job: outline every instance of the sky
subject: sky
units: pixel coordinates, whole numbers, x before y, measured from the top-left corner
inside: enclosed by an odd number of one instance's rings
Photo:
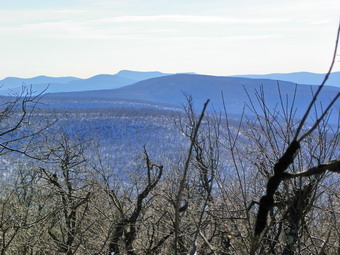
[[[281,73],[305,71],[320,73],[324,73],[328,70],[335,45],[336,33],[340,17],[340,0],[334,0],[158,0],[0,0],[0,79],[13,76],[26,78],[40,75],[55,76],[73,76],[85,78],[98,74],[114,74],[121,70],[150,71],[159,71],[167,73],[195,72],[200,74],[223,75]],[[333,71],[340,71],[339,56]]]

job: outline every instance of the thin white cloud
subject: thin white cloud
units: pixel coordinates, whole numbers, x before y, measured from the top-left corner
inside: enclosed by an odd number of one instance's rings
[[[91,11],[87,10],[71,10],[65,9],[62,9],[58,10],[48,10],[47,13],[54,14],[81,14],[88,13]]]
[[[143,41],[141,40],[152,42],[167,42],[171,41],[176,42],[174,41],[181,42],[185,41],[208,42],[218,42],[235,41],[240,40],[238,41],[251,40],[261,40],[273,38],[281,38],[285,35],[279,34],[253,35],[241,36],[212,36],[208,37],[200,36],[185,36],[181,37],[177,36],[171,36],[167,35],[162,37],[150,35],[145,34],[143,35],[130,34],[130,35],[94,32],[88,33],[56,33],[48,37],[67,39],[84,40],[82,39],[99,40],[112,40],[116,39],[127,40],[134,40]]]
[[[83,30],[87,27],[81,23],[66,21],[59,21],[57,22],[44,22],[28,24],[18,25],[20,26],[4,27],[0,27],[0,31],[9,32],[48,32],[54,33],[60,31],[69,32],[73,32],[81,30]]]
[[[125,32],[119,29],[107,28],[102,28],[96,27],[91,23],[84,22],[64,21],[60,21],[58,22],[45,22],[29,24],[22,25],[14,27],[0,27],[0,33],[6,33],[14,35],[18,34],[37,37],[54,38],[69,39],[82,40],[87,39],[96,40],[119,39],[140,39],[145,37],[138,34]],[[159,30],[158,32],[155,30],[150,30],[149,34],[163,33],[167,30]]]
[[[76,10],[68,9],[59,9],[37,10],[33,10],[29,9],[31,10],[0,10],[0,15],[3,19],[2,22],[4,21],[16,23],[23,23],[28,22],[34,20],[46,20],[44,21],[66,18],[70,18],[85,17],[91,12],[88,10],[84,10],[80,9]]]
[[[332,24],[332,23],[331,19],[321,19],[319,20],[313,20],[309,21],[309,24],[314,25],[327,25]]]
[[[276,18],[231,18],[215,16],[203,16],[181,15],[155,15],[151,16],[124,16],[118,17],[108,18],[97,20],[97,22],[127,23],[140,22],[163,22],[186,23],[203,23],[224,24],[236,24],[269,23],[280,23],[290,21],[290,19],[286,18],[282,19]]]
[[[121,39],[130,40],[132,39],[137,40],[150,40],[154,41],[163,40],[171,40],[175,41],[186,40],[222,41],[229,40],[255,40],[276,37],[280,37],[283,35],[275,34],[269,34],[261,35],[263,34],[228,36],[219,35],[213,36],[209,35],[205,36],[196,36],[192,35],[178,36],[177,34],[178,30],[174,29],[150,29],[146,28],[142,29],[134,28],[127,29],[116,27],[102,27],[98,24],[91,22],[60,21],[56,22],[45,22],[21,25],[14,27],[0,27],[0,33],[25,34],[32,36],[32,35],[40,37],[55,38],[80,40],[84,39],[99,40]]]
[[[281,38],[285,36],[282,34],[264,34],[262,35],[253,35],[227,36],[211,36],[207,37],[199,36],[187,36],[181,37],[171,36],[160,38],[154,38],[155,41],[197,41],[204,42],[202,41],[209,42],[219,42],[234,41],[241,40],[239,41],[252,40],[261,40],[273,38]]]

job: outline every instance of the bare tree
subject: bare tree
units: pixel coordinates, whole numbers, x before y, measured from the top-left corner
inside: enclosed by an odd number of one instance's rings
[[[49,236],[52,240],[57,251],[67,255],[75,254],[82,244],[86,232],[91,226],[91,221],[86,220],[89,213],[89,205],[91,197],[93,193],[93,186],[92,177],[87,167],[85,153],[86,145],[82,142],[76,142],[69,140],[66,136],[62,134],[54,142],[52,146],[48,148],[49,152],[48,162],[39,167],[41,176],[45,180],[41,184],[49,195],[48,205],[50,210],[50,214],[47,231]]]
[[[0,155],[2,155],[11,152],[16,152],[27,156],[31,158],[40,158],[34,152],[34,139],[40,134],[54,123],[48,121],[42,124],[32,123],[33,114],[37,107],[42,96],[45,91],[43,91],[37,95],[33,95],[33,91],[28,87],[23,87],[21,93],[5,97],[0,97]]]

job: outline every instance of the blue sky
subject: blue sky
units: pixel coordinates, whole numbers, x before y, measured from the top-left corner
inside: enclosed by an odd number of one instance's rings
[[[268,0],[203,0],[35,0],[0,0],[0,56],[1,62],[0,79],[10,76],[31,77],[39,75],[88,77],[101,73],[115,73],[123,69],[146,71],[157,70],[170,73],[183,72],[192,72],[217,75],[279,73],[305,71],[322,73],[327,71],[335,42],[335,35],[340,16],[340,0],[290,0],[284,1]],[[340,71],[340,64],[338,60],[334,71]]]

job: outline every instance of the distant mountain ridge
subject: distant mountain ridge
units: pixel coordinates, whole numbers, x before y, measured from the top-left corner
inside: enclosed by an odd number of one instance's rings
[[[157,71],[149,72],[132,71],[128,70],[120,70],[116,75],[120,77],[131,79],[138,81],[144,80],[152,78],[160,77],[168,75],[172,75],[170,74],[168,74]]]
[[[33,87],[33,91],[44,91],[48,85],[47,93],[66,92],[87,91],[119,88],[136,83],[137,82],[149,79],[171,75],[167,73],[162,73],[158,71],[147,72],[143,72],[126,70],[122,70],[115,74],[101,74],[85,79],[70,76],[68,77],[57,77],[39,76],[31,78],[24,78],[8,77],[0,81],[0,95],[7,95],[11,91],[15,91],[20,92],[23,85]],[[278,73],[259,75],[245,75],[223,76],[220,77],[232,77],[258,79],[266,79],[286,81],[298,84],[315,85],[319,85],[326,74],[321,74],[305,72],[297,72],[295,73]],[[329,85],[340,87],[340,72],[333,72],[330,76],[326,84]],[[197,75],[194,73],[184,73],[186,74]]]
[[[32,86],[33,91],[44,91],[47,87],[47,92],[51,93],[62,92],[84,91],[91,90],[113,89],[132,84],[142,80],[169,75],[158,71],[152,72],[143,72],[123,70],[115,74],[101,74],[85,79],[73,77],[57,77],[39,76],[31,78],[22,78],[10,77],[0,80],[0,85],[4,86],[0,90],[0,95],[7,95],[12,91],[16,91],[20,92],[22,86]]]
[[[260,79],[267,79],[278,80],[287,81],[299,84],[312,85],[320,85],[323,80],[325,76],[325,74],[321,74],[308,72],[296,72],[294,73],[276,73],[259,75],[255,74],[245,75],[236,75],[231,77],[235,77],[251,78]],[[340,72],[333,72],[329,77],[325,85],[340,87]]]
[[[11,88],[14,88],[19,86],[23,83],[27,85],[31,84],[35,84],[46,83],[44,84],[53,83],[57,83],[64,84],[75,80],[79,80],[81,78],[71,77],[72,76],[66,77],[53,77],[45,76],[41,75],[36,77],[30,78],[22,78],[12,77],[8,77],[2,80],[0,80],[0,84],[2,84]]]

